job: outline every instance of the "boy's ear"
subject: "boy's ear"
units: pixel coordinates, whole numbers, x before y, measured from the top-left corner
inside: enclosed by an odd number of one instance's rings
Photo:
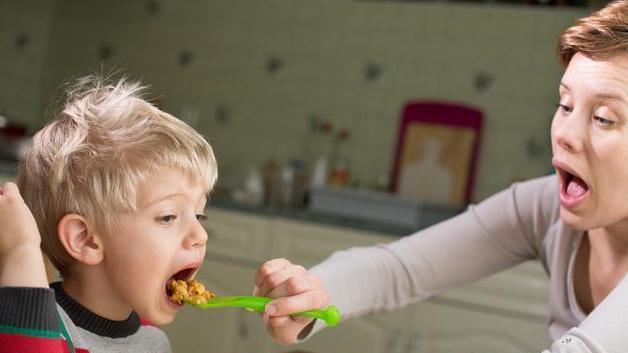
[[[59,239],[66,250],[72,257],[81,262],[90,265],[96,265],[103,260],[103,244],[99,234],[96,233],[94,228],[83,216],[76,214],[67,214],[61,218],[58,224],[58,233]]]

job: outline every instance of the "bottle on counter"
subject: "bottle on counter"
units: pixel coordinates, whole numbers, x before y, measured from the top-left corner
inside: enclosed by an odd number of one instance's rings
[[[310,155],[312,159],[309,162],[310,167],[304,170],[305,179],[310,179],[306,183],[303,200],[302,204],[308,204],[310,189],[314,187],[319,187],[326,186],[329,176],[329,166],[331,153],[333,129],[331,122],[319,120],[314,126],[313,134],[317,137],[313,139],[314,145],[310,146],[310,150],[315,152]]]
[[[346,129],[341,129],[335,137],[334,140],[332,156],[331,169],[329,174],[328,185],[336,187],[342,187],[349,184],[349,160],[347,142],[350,137],[350,131]]]
[[[254,167],[250,167],[244,179],[241,187],[234,189],[231,193],[232,200],[251,206],[261,206],[264,201],[264,186],[261,174],[258,169]]]
[[[297,159],[293,159],[281,169],[281,205],[285,207],[298,208],[304,206],[305,193],[307,186],[307,179],[304,172],[303,161]]]
[[[262,177],[264,188],[264,205],[271,207],[277,207],[280,205],[281,193],[281,189],[280,172],[278,163],[274,160],[267,160],[264,164],[262,168]]]

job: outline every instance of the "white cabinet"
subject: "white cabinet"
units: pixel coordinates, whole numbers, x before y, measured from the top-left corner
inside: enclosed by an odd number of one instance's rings
[[[310,267],[318,263],[336,251],[351,247],[371,245],[393,241],[395,238],[386,235],[350,230],[346,228],[282,219],[275,219],[272,227],[273,235],[270,255],[274,258],[281,257],[289,259],[291,262],[300,264],[306,267]]]
[[[226,256],[253,262],[262,262],[267,258],[270,239],[270,223],[268,218],[259,216],[219,210],[212,208],[207,213],[206,229],[208,234],[208,242],[207,246],[208,258],[212,255]]]
[[[273,258],[282,257],[306,267],[310,267],[323,260],[334,252],[338,250],[356,246],[363,246],[389,242],[395,239],[389,236],[360,231],[356,231],[338,227],[284,219],[275,219],[272,226],[273,234],[271,252]],[[361,318],[348,321],[337,327],[324,330],[305,342],[291,347],[295,350],[301,350],[311,352],[340,353],[366,353],[397,352],[397,339],[401,334],[401,329],[397,326],[404,326],[408,321],[410,313],[405,310],[392,313],[383,314],[372,318]],[[267,352],[288,352],[291,350],[271,344]]]
[[[448,291],[437,297],[389,313],[349,320],[336,327],[323,330],[302,344],[288,347],[276,344],[269,338],[258,314],[235,308],[202,310],[186,309],[167,330],[172,342],[174,351],[225,353],[281,353],[305,351],[315,353],[447,353],[538,352],[549,346],[546,322],[546,299],[548,291],[546,276],[538,263],[528,263],[470,285]],[[270,216],[263,216],[209,207],[207,227],[209,238],[206,260],[198,278],[220,295],[250,295],[256,269],[263,262],[271,258],[284,257],[295,263],[309,267],[323,260],[335,251],[351,247],[390,242],[397,238],[386,235]]]
[[[467,285],[459,288],[450,289],[439,296],[440,298],[467,303],[474,305],[492,308],[507,312],[511,312],[515,315],[526,316],[526,319],[546,323],[547,319],[547,303],[549,291],[549,281],[539,261],[530,261],[482,280]]]
[[[400,330],[379,325],[376,322],[365,319],[356,319],[344,323],[339,326],[321,331],[308,340],[303,343],[288,347],[281,346],[271,342],[267,339],[268,343],[264,346],[263,352],[282,353],[296,351],[303,351],[315,353],[397,353],[401,352],[396,348],[398,335],[402,334]]]
[[[236,308],[212,309],[202,310],[188,307],[184,307],[172,324],[164,328],[171,342],[173,352],[203,353],[207,352],[218,353],[236,353],[235,346],[246,344],[248,337],[245,327],[245,315],[253,315],[255,314]],[[206,284],[208,288],[220,295],[244,294],[245,287],[250,287],[251,277],[251,269],[213,261],[205,261],[197,279]],[[256,350],[242,351],[243,352],[253,352]]]
[[[481,312],[468,308],[430,302],[420,303],[415,310],[416,317],[412,320],[409,341],[413,346],[403,352],[406,353],[452,353],[456,352],[465,353],[533,353],[541,351],[549,346],[549,340],[547,327],[545,323],[518,318],[514,316],[488,312]]]

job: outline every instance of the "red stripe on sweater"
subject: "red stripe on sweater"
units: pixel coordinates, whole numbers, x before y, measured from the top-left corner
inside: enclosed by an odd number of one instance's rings
[[[0,333],[0,353],[40,353],[44,352],[49,353],[70,353],[69,347],[66,341],[60,338],[45,338],[28,336],[17,334],[8,334]],[[75,348],[75,353],[90,353],[89,350],[81,348]]]
[[[58,353],[68,353],[69,351],[67,344],[60,338],[48,338],[34,337],[16,334],[8,334],[0,333],[0,353],[12,353],[16,352],[25,353],[36,353],[45,352]]]
[[[140,322],[141,326],[151,326],[158,327],[155,325],[151,322],[146,319],[145,319],[141,317],[140,318]]]

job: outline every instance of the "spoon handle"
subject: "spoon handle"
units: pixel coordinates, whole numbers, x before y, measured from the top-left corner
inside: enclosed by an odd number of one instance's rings
[[[204,303],[197,304],[190,302],[186,302],[186,303],[196,307],[205,309],[209,308],[230,307],[239,307],[259,312],[263,312],[267,303],[273,300],[267,297],[247,296],[226,296],[224,297],[216,297],[209,299]],[[331,305],[326,308],[296,313],[291,315],[316,318],[325,321],[328,326],[335,326],[339,323],[341,315],[337,307]]]

